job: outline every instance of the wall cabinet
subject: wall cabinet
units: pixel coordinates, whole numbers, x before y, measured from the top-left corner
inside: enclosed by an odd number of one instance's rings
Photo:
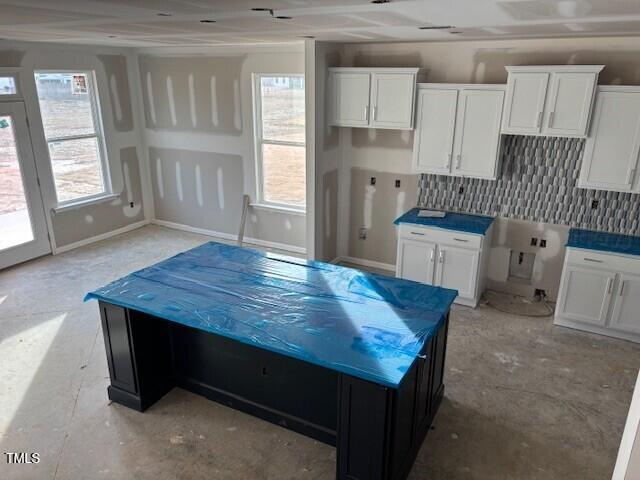
[[[600,65],[570,65],[566,66],[529,66],[507,67],[508,77],[502,128],[502,133],[511,134],[574,137],[586,137],[588,129],[589,121],[599,73],[604,66]]]
[[[415,172],[490,179],[496,179],[498,170],[500,143],[500,129],[505,87],[497,85],[419,84],[418,89],[416,132],[414,136],[413,167]]]
[[[638,169],[640,146],[640,87],[612,86],[610,87],[600,87],[597,94],[590,134],[586,141],[578,183],[578,187],[627,192],[640,192],[640,182]]]
[[[615,337],[640,342],[640,266],[640,257],[606,253],[569,247],[567,249],[554,321],[555,324]]]
[[[416,68],[386,68],[382,69],[337,67],[329,69],[330,83],[330,124],[338,126],[392,129],[413,129],[414,104],[417,78],[420,70]]]
[[[397,277],[446,288],[457,289],[459,294],[454,303],[476,307],[484,290],[486,275],[486,268],[493,226],[483,235],[472,234],[410,224],[401,224],[398,228],[398,242],[396,272]]]

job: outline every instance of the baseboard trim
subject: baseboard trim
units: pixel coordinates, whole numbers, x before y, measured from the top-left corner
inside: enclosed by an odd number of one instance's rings
[[[395,265],[356,257],[346,256],[339,256],[328,262],[333,264],[337,264],[341,262],[346,262],[351,263],[357,265],[379,269],[384,270],[395,273],[396,267]]]
[[[76,242],[53,248],[51,252],[55,255],[59,254],[84,246],[116,236],[142,227],[151,223],[147,220],[142,220],[114,230],[95,236],[84,239]]]
[[[631,333],[614,330],[605,327],[601,327],[594,325],[589,325],[579,321],[565,318],[561,316],[555,315],[553,321],[554,325],[582,331],[582,332],[594,334],[625,340],[636,343],[640,343],[640,334]]]
[[[208,236],[231,241],[237,241],[237,235],[212,230],[163,220],[153,219],[150,223],[169,228]],[[268,241],[250,237],[244,237],[243,243],[261,247],[272,248],[298,254],[306,254],[306,248],[277,242]]]

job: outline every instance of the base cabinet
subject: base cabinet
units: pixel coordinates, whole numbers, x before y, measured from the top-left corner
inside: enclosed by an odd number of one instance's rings
[[[640,257],[605,253],[573,248],[567,248],[555,316],[554,323],[560,325],[633,341],[640,343]]]
[[[396,276],[402,278],[436,286],[458,290],[458,296],[455,303],[476,307],[484,290],[488,255],[491,242],[492,226],[485,235],[469,234],[436,228],[401,224],[399,228],[396,268]]]

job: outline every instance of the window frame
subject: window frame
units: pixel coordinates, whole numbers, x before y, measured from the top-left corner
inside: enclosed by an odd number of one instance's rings
[[[256,206],[261,207],[287,211],[302,214],[306,213],[306,205],[300,205],[287,203],[268,201],[264,196],[263,155],[262,153],[264,144],[271,145],[301,147],[306,151],[306,130],[304,142],[274,140],[265,139],[263,135],[262,106],[262,102],[261,79],[265,77],[288,77],[305,78],[304,73],[253,73],[253,90],[254,138],[255,161],[256,201]],[[306,182],[306,164],[305,166],[305,184]],[[306,200],[306,190],[305,188],[305,202]]]
[[[107,197],[113,197],[112,178],[107,153],[102,111],[100,104],[95,70],[87,69],[38,69],[33,71],[37,98],[44,140],[47,150],[48,159],[51,170],[57,209],[78,204],[89,203]],[[94,134],[69,135],[60,137],[47,138],[41,109],[36,76],[40,74],[84,74],[87,79],[87,94],[89,98],[94,129]],[[103,191],[99,193],[62,201],[59,200],[51,156],[50,143],[87,139],[95,138],[99,156],[100,170],[103,186]]]

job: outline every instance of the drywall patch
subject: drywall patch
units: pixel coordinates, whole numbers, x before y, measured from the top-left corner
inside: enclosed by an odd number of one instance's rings
[[[126,199],[127,199],[126,205],[123,206],[123,212],[125,216],[130,218],[138,216],[142,208],[142,204],[134,202],[134,195],[132,185],[130,169],[128,162],[123,162],[123,175],[125,186]]]
[[[255,224],[257,224],[258,220],[258,218],[256,214],[251,214],[250,217],[251,222]]]
[[[133,196],[130,177],[129,166],[127,162],[123,162],[123,174],[125,186],[125,190],[127,199],[128,204],[129,203],[133,201]]]
[[[197,119],[196,106],[195,95],[194,76],[191,72],[188,77],[189,99],[190,111],[192,126],[195,127],[197,126]]]
[[[404,191],[398,191],[397,195],[396,196],[396,214],[395,212],[396,217],[400,217],[404,212],[405,214],[406,196],[406,192]]]
[[[160,158],[158,156],[156,159],[156,172],[157,188],[160,198],[164,198],[164,192],[163,171],[162,162]]]
[[[324,209],[325,231],[325,237],[330,239],[332,230],[331,227],[331,211],[330,207],[331,199],[331,189],[326,187],[324,194]]]
[[[195,168],[195,180],[196,198],[199,206],[203,207],[204,203],[203,194],[202,181],[202,177],[200,165],[198,164]]]
[[[156,114],[154,97],[153,90],[153,84],[151,74],[149,71],[146,75],[147,93],[147,104],[151,123],[154,127],[157,123],[157,119]]]
[[[111,105],[114,115],[114,125],[116,130],[120,132],[127,132],[132,131],[134,127],[133,120],[131,96],[129,85],[128,73],[126,57],[123,55],[98,55],[97,58],[102,64],[109,82],[110,98]]]
[[[217,191],[218,205],[220,210],[224,210],[225,206],[224,183],[224,176],[223,172],[222,167],[218,167],[216,175],[217,177]]]
[[[368,229],[372,228],[373,218],[373,201],[376,190],[375,186],[371,185],[367,185],[365,188],[364,206],[363,217],[364,219],[363,226]]]
[[[143,83],[145,110],[151,118],[151,107],[149,93],[149,84],[152,91],[156,93],[155,104],[156,122],[150,127],[180,131],[194,131],[239,136],[242,132],[241,80],[242,66],[246,56],[221,56],[213,57],[193,56],[175,57],[143,55],[139,57],[140,73],[143,79],[150,73],[152,82]],[[189,75],[193,77],[193,87],[196,109],[194,113],[195,125],[189,111]],[[172,112],[168,95],[161,94],[167,88],[165,80],[168,76],[172,78],[175,112]],[[219,95],[218,92],[228,92],[228,95]]]
[[[217,96],[216,81],[216,77],[211,75],[210,82],[211,118],[212,123],[214,127],[218,127],[219,123],[218,108]]]
[[[176,189],[179,202],[183,202],[184,200],[183,190],[182,177],[181,163],[178,161],[176,161],[175,165],[176,185]]]
[[[169,74],[166,79],[166,84],[168,99],[170,116],[172,125],[175,126],[177,125],[177,120],[175,98],[172,78]]]
[[[286,230],[290,230],[292,229],[292,225],[290,220],[288,218],[284,220],[284,225]]]
[[[94,217],[92,215],[88,214],[86,215],[85,216],[85,222],[88,224],[93,224],[94,222]]]

